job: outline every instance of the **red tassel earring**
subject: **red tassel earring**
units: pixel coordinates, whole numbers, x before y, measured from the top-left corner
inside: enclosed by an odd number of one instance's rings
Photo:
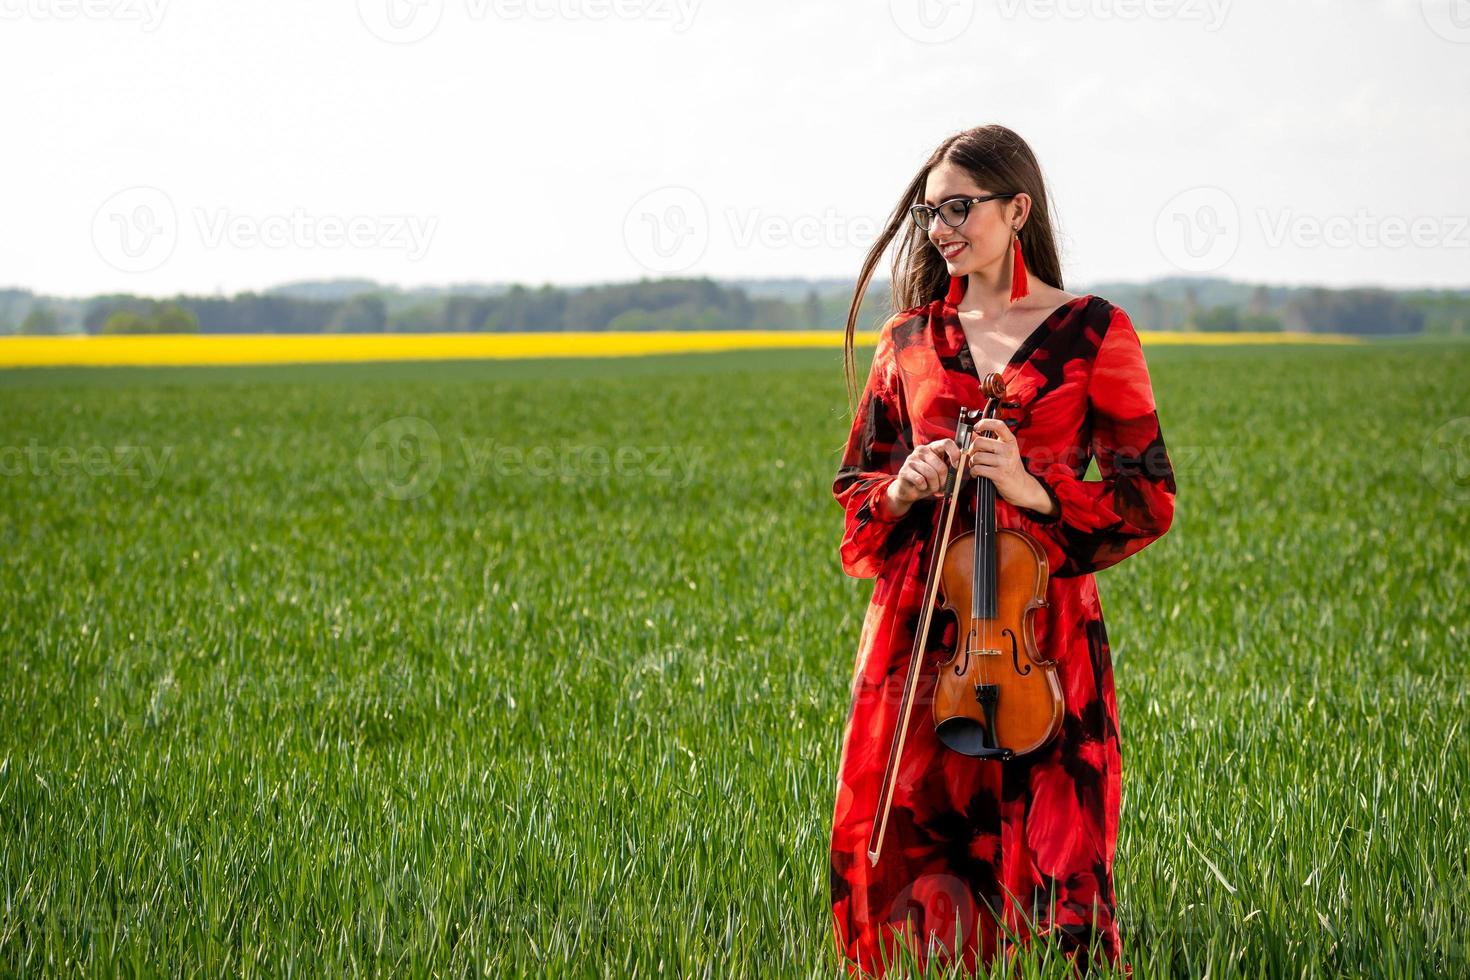
[[[1010,298],[1011,303],[1028,295],[1029,291],[1026,268],[1022,254],[1022,249],[1017,230],[1013,238],[1013,271]]]

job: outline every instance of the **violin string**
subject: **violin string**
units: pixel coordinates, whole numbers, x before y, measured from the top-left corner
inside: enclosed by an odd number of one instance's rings
[[[995,587],[991,577],[991,540],[988,533],[991,526],[986,518],[994,505],[994,485],[988,477],[979,481],[982,485],[983,500],[975,512],[976,539],[982,538],[983,553],[980,557],[980,568],[985,579],[985,590],[982,594],[985,607],[981,612],[986,614],[980,620],[980,683],[987,685],[991,680],[991,665],[988,651],[991,646],[991,621],[988,616],[991,611],[991,589]]]
[[[982,645],[981,664],[982,683],[990,684],[989,670],[990,628],[990,600],[994,583],[991,578],[992,568],[991,549],[993,545],[990,523],[987,518],[993,507],[993,482],[986,477],[983,482],[984,507],[978,508],[976,521],[983,523],[986,532],[985,539],[982,544],[985,551],[981,562],[985,577],[985,589],[983,596],[985,618],[981,622]]]
[[[980,515],[983,509],[983,500],[985,477],[976,477],[974,498],[975,502],[974,511],[975,522],[974,531],[974,601],[972,605],[973,618],[971,631],[972,655],[976,664],[975,672],[981,683],[984,679],[985,667],[983,655],[983,621],[980,617],[986,583],[986,572],[981,538],[983,531]],[[972,438],[978,450],[983,435],[977,432]]]
[[[982,535],[983,529],[980,518],[982,512],[986,481],[984,477],[976,479],[975,506],[975,529],[974,570],[978,587],[976,591],[972,612],[976,613],[983,612],[983,604],[988,586],[988,571],[984,558]],[[981,619],[979,639],[971,656],[978,656],[978,672],[981,684],[985,682],[987,669],[983,652],[985,648],[983,619]],[[976,439],[983,438],[983,435],[976,435]],[[972,622],[972,636],[975,627]]]

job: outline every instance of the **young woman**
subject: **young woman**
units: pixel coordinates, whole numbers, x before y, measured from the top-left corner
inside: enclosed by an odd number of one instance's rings
[[[1138,337],[1126,313],[1099,296],[1065,293],[1042,173],[1027,143],[1007,128],[987,125],[945,139],[915,175],[865,262],[848,318],[845,358],[850,396],[856,389],[852,344],[859,305],[878,260],[901,229],[893,266],[894,314],[884,324],[832,492],[846,512],[839,559],[848,576],[876,579],[858,646],[834,808],[830,883],[835,934],[853,975],[882,975],[905,945],[916,959],[988,963],[1004,943],[1050,933],[1068,952],[1120,960],[1112,873],[1120,800],[1120,748],[1109,645],[1093,574],[1141,550],[1169,529],[1176,487]],[[953,438],[959,409],[986,407],[979,379],[1000,371],[1012,406],[980,424],[962,490],[982,475],[995,483],[996,527],[1023,529],[1042,545],[1048,564],[1047,605],[1034,613],[1034,636],[1041,658],[1056,660],[1065,706],[1062,728],[1044,747],[1003,762],[964,755],[940,745],[924,693],[933,691],[933,661],[921,673],[879,859],[866,856],[914,642],[946,473],[963,459]],[[953,646],[954,622],[935,617],[925,656]],[[975,528],[974,493],[959,493],[952,535]],[[1094,455],[1102,479],[1082,480]]]

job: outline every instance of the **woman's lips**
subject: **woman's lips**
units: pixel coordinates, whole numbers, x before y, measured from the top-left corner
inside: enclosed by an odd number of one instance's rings
[[[941,247],[941,254],[947,260],[951,259],[966,247],[966,243],[951,243]]]

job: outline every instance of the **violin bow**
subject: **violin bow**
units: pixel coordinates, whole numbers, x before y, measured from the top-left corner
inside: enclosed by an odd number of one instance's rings
[[[954,441],[963,451],[960,464],[949,471],[946,482],[941,518],[935,531],[936,538],[931,547],[931,558],[926,580],[923,615],[920,627],[916,633],[906,676],[903,697],[880,792],[880,800],[869,842],[867,854],[871,865],[877,866],[895,790],[896,771],[902,756],[911,715],[913,695],[920,672],[924,644],[930,629],[939,581],[937,571],[941,568],[947,550],[958,498],[958,483],[963,481],[973,425],[968,419],[978,414],[961,408]]]

